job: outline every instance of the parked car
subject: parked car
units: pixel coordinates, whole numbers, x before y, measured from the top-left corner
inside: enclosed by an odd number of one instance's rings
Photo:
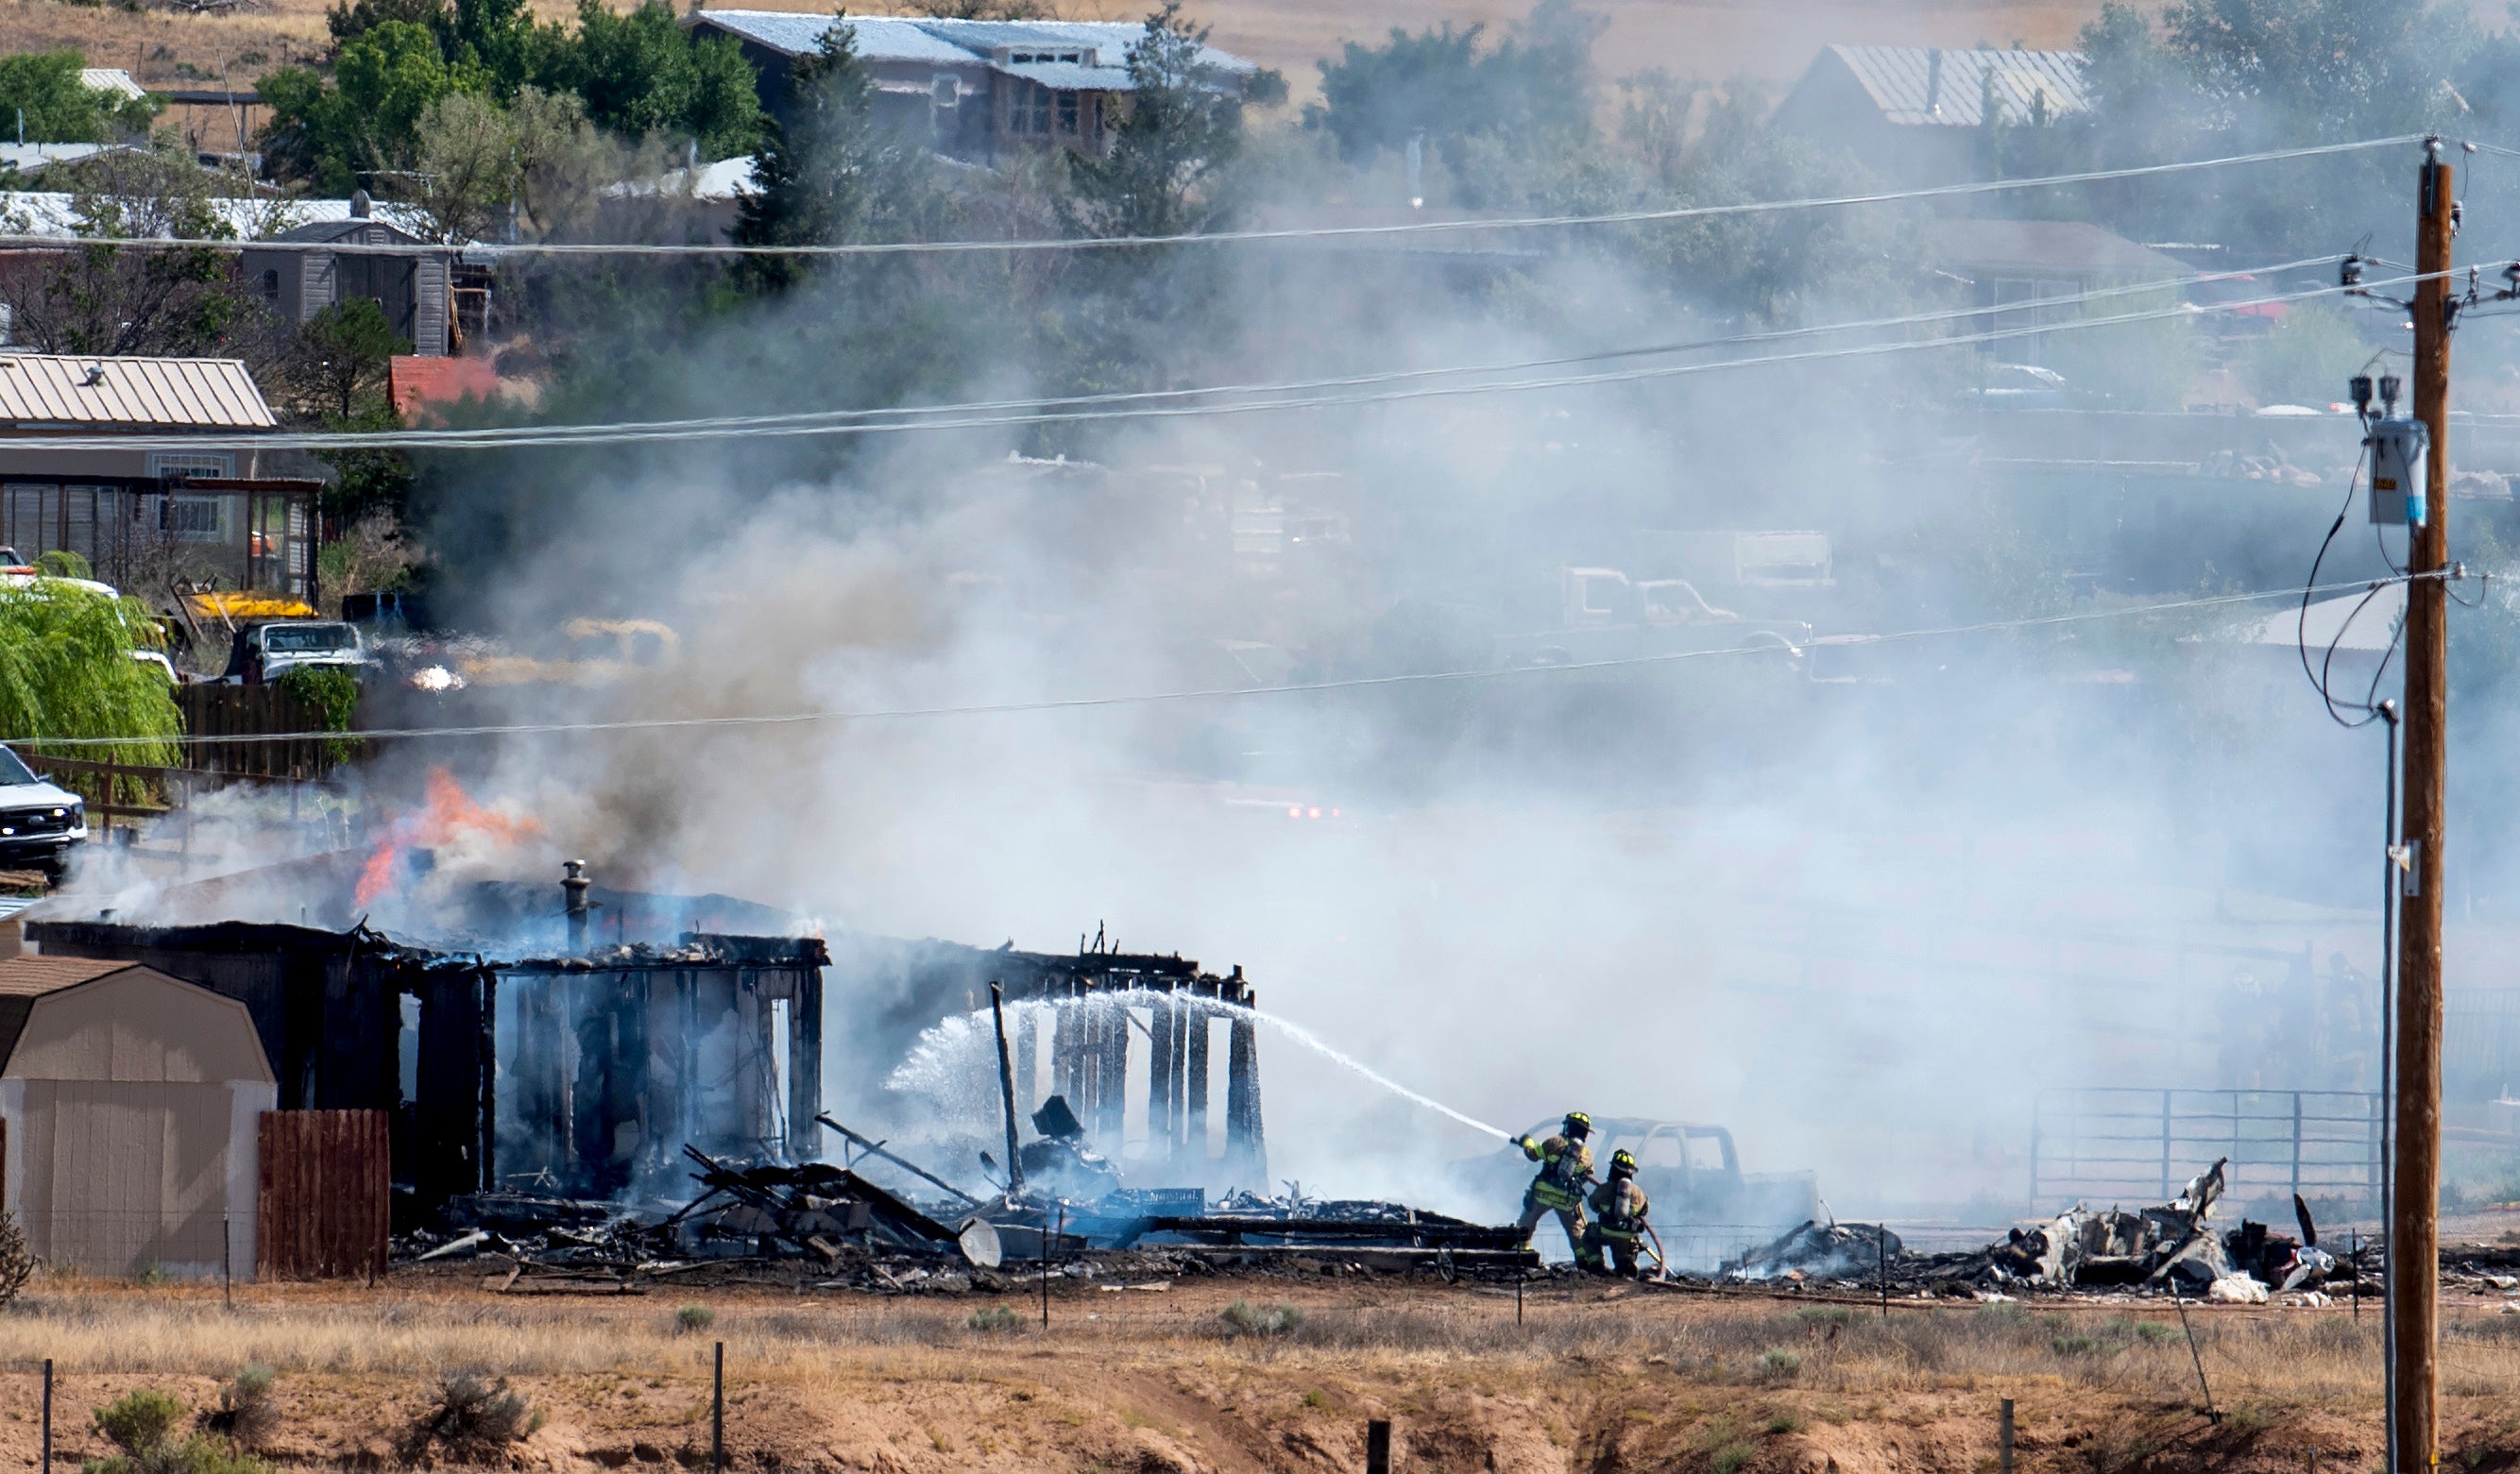
[[[366,672],[367,656],[358,629],[342,621],[311,620],[282,620],[249,623],[239,628],[233,637],[229,664],[221,679],[228,684],[256,685],[271,683],[289,670],[303,667],[344,668],[356,677]]]
[[[2073,407],[2083,398],[2063,375],[2048,368],[2026,364],[1996,364],[1986,367],[1973,397],[1985,408],[2052,409]]]
[[[0,745],[0,868],[37,868],[57,882],[66,873],[71,849],[89,838],[81,797],[35,775],[14,752]]]

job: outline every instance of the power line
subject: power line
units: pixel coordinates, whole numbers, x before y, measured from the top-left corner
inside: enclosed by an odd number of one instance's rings
[[[2042,335],[2239,311],[2337,294],[2345,288],[2323,287],[2221,303],[2179,306],[1946,336],[1617,371],[1392,389],[1363,394],[1332,392],[1350,381],[1332,380],[1095,396],[808,413],[786,417],[736,417],[567,426],[238,434],[27,435],[0,437],[0,447],[54,450],[237,449],[267,450],[477,450],[755,437],[784,438],[1246,414],[1638,382],[1736,369],[1961,347]],[[1179,403],[1190,395],[1284,395],[1225,404]],[[1389,378],[1512,371],[1508,369],[1401,371]],[[2362,290],[2404,285],[2408,278],[2362,284]],[[1956,310],[1949,317],[1984,317],[1983,310]]]
[[[2294,598],[2306,592],[2297,586],[2121,607],[1887,632],[1815,637],[1798,648],[1778,636],[1750,645],[1539,666],[1416,673],[1243,688],[1225,688],[944,706],[745,715],[391,729],[348,733],[318,731],[280,734],[12,738],[31,745],[87,747],[166,743],[219,745],[296,740],[393,739],[588,734],[644,731],[760,727],[1038,713],[1276,695],[1320,693],[1401,686],[1483,682],[1605,670],[1649,668],[1704,659],[1870,646],[2067,625]],[[2373,591],[2392,583],[2457,576],[2446,571],[2320,586],[2310,593]]]
[[[838,256],[1057,251],[1403,237],[1668,222],[1971,197],[2334,156],[2421,142],[2426,135],[2407,134],[2360,141],[2275,150],[2208,158],[2026,178],[1962,183],[1919,189],[1602,213],[1480,220],[1424,221],[1391,225],[1294,228],[1139,237],[1099,237],[760,246],[703,243],[462,243],[439,247],[454,253],[479,258],[603,256]],[[240,241],[202,238],[64,238],[36,235],[0,235],[0,246],[150,249],[211,248],[323,252],[329,254],[410,254],[414,246],[296,241]]]

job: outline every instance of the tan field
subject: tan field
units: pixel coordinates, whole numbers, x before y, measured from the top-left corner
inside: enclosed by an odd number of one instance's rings
[[[710,1343],[726,1344],[728,1462],[741,1470],[1358,1470],[1367,1419],[1392,1419],[1406,1470],[1705,1469],[1715,1474],[1988,1474],[1996,1465],[1998,1400],[2016,1400],[2020,1469],[2074,1474],[2208,1469],[2293,1474],[2313,1457],[2358,1469],[2376,1455],[2378,1316],[2334,1309],[2191,1309],[2220,1422],[2204,1417],[2189,1347],[2169,1307],[1899,1306],[1885,1319],[1872,1308],[1710,1299],[1626,1285],[1535,1288],[1518,1322],[1510,1293],[1398,1279],[1186,1279],[1157,1290],[1063,1286],[1045,1333],[1028,1285],[1000,1294],[884,1298],[763,1288],[569,1296],[494,1295],[463,1272],[364,1287],[242,1286],[230,1311],[215,1288],[39,1283],[0,1320],[0,1457],[22,1469],[36,1459],[39,1359],[57,1363],[56,1459],[103,1455],[89,1410],[135,1387],[166,1389],[197,1408],[214,1406],[220,1381],[250,1360],[279,1369],[265,1454],[286,1466],[389,1466],[456,1461],[456,1452],[415,1439],[443,1368],[476,1367],[509,1379],[541,1418],[530,1437],[470,1460],[554,1470],[707,1461]],[[2520,1459],[2520,1318],[2467,1304],[2445,1311],[2444,1466],[2501,1471]],[[1223,1312],[1236,1301],[1301,1313],[1288,1330],[1236,1335]],[[677,1334],[677,1308],[696,1302],[714,1314],[706,1329]]]

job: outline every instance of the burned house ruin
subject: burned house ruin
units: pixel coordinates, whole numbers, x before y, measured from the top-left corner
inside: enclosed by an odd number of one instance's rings
[[[1021,1115],[1062,1095],[1093,1139],[1114,1155],[1127,1135],[1135,1179],[1188,1186],[1266,1184],[1253,992],[1238,967],[1221,977],[1181,957],[1125,953],[1095,943],[1068,957],[837,932],[833,938],[742,934],[709,926],[792,927],[795,918],[731,898],[659,896],[596,888],[574,863],[557,892],[549,883],[484,882],[461,887],[427,945],[349,922],[339,929],[254,921],[138,926],[108,917],[31,921],[26,933],[46,955],[137,962],[245,1004],[275,1071],[280,1110],[376,1110],[389,1117],[391,1167],[400,1216],[433,1219],[452,1198],[506,1189],[575,1198],[680,1194],[690,1146],[723,1161],[810,1162],[826,1154],[826,1027],[847,1042],[854,1065],[829,1081],[841,1110],[868,1121],[894,1113],[868,1064],[900,1058],[926,1026],[986,1005],[992,981],[1007,994]],[[321,875],[292,861],[293,893],[322,894]],[[845,999],[845,1025],[826,1013],[827,973]]]
[[[1222,977],[1178,955],[1123,953],[1097,937],[1068,956],[838,933],[831,941],[833,973],[851,1004],[853,1022],[896,1058],[945,1011],[984,1012],[992,982],[1005,990],[1017,1119],[1027,1121],[1054,1095],[1062,1096],[1091,1139],[1116,1157],[1136,1104],[1144,1150],[1130,1165],[1136,1179],[1183,1186],[1262,1186],[1268,1180],[1257,1043],[1256,994],[1238,965]],[[877,1101],[864,1096],[849,1109],[876,1109]]]
[[[814,939],[685,935],[675,946],[610,945],[584,956],[499,961],[407,946],[361,927],[339,932],[259,922],[155,928],[99,921],[47,921],[27,927],[46,955],[136,961],[245,1004],[279,1077],[280,1109],[374,1109],[390,1115],[392,1172],[409,1207],[427,1215],[460,1194],[522,1185],[571,1196],[613,1196],[652,1173],[672,1172],[686,1142],[728,1156],[810,1155],[820,1102],[823,944]]]

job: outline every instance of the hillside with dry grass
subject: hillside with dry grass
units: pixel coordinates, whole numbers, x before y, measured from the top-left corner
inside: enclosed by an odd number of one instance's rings
[[[36,1364],[56,1360],[58,1459],[107,1454],[89,1412],[138,1388],[161,1389],[213,1415],[239,1367],[260,1362],[276,1373],[246,1440],[283,1467],[476,1463],[553,1469],[707,1463],[711,1343],[726,1345],[729,1463],[739,1469],[1354,1470],[1369,1417],[1393,1419],[1407,1469],[1673,1469],[1727,1474],[1991,1470],[1999,1399],[2017,1401],[2020,1468],[2042,1474],[2206,1470],[2294,1474],[2311,1456],[2357,1467],[2377,1454],[2379,1317],[2336,1307],[2189,1310],[2220,1422],[2205,1418],[2187,1338],[2170,1306],[1902,1305],[1885,1318],[1868,1308],[1705,1299],[1629,1285],[1539,1287],[1519,1312],[1511,1293],[1418,1278],[1182,1280],[1122,1287],[1061,1281],[1045,1332],[1031,1289],[884,1298],[763,1287],[543,1297],[493,1294],[459,1272],[355,1287],[241,1286],[231,1310],[215,1288],[41,1281],[0,1323],[0,1360],[8,1367],[0,1456],[22,1468],[36,1458]],[[2445,1463],[2489,1474],[2520,1463],[2520,1320],[2486,1305],[2451,1305],[2444,1344]],[[477,1407],[489,1397],[515,1399],[486,1435]],[[471,1387],[474,1412],[450,1411],[450,1382]]]

